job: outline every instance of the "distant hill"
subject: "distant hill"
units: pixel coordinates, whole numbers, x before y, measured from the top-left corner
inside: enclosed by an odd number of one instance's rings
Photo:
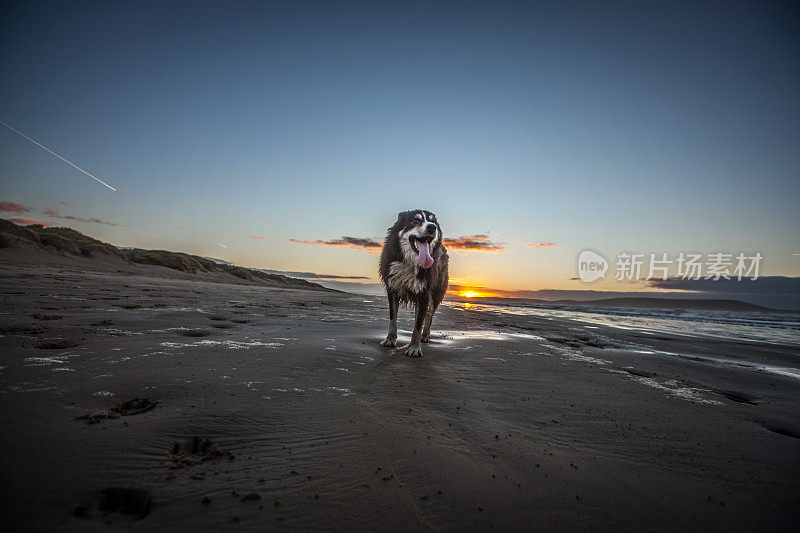
[[[476,298],[452,298],[460,301],[478,303],[497,303],[501,305],[539,305],[543,306],[588,307],[646,308],[657,309],[696,310],[709,310],[741,312],[797,313],[797,311],[778,310],[738,300],[724,299],[698,299],[651,297],[625,297],[590,300],[555,300],[512,298],[478,297]]]
[[[677,299],[650,297],[626,297],[624,298],[613,298],[590,301],[562,300],[551,302],[551,304],[576,306],[586,305],[612,307],[649,308],[693,310],[751,311],[774,312],[771,308],[736,300],[690,299]]]
[[[89,237],[73,229],[61,227],[44,227],[40,225],[18,226],[7,220],[0,218],[0,249],[15,249],[52,256],[74,257],[107,261],[129,265],[154,265],[193,275],[204,275],[212,281],[233,282],[240,280],[259,285],[327,291],[333,290],[305,280],[237,266],[216,259],[163,250],[147,250],[125,247],[117,247]]]

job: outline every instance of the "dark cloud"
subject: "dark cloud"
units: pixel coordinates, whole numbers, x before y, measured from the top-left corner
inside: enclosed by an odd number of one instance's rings
[[[106,221],[96,218],[91,218],[77,217],[70,215],[64,215],[60,214],[58,210],[54,208],[50,208],[46,210],[45,209],[44,214],[52,217],[57,218],[79,222],[88,223],[92,223],[103,224],[113,226],[119,226],[119,224],[112,222]]]
[[[480,235],[463,236],[456,238],[447,238],[443,239],[443,243],[451,250],[461,251],[504,252],[503,243],[492,242],[488,235]],[[288,239],[292,242],[303,244],[326,246],[342,247],[354,249],[362,249],[373,254],[379,253],[383,246],[383,241],[376,238],[365,238],[345,236],[339,239],[324,241],[326,240],[308,240]]]
[[[557,243],[547,241],[545,242],[535,242],[526,244],[526,246],[536,249],[547,248],[561,248]]]
[[[443,239],[443,243],[449,250],[464,251],[473,251],[484,252],[501,253],[505,251],[503,247],[504,243],[499,243],[491,241],[488,235],[482,234],[476,234],[478,235],[462,236],[455,238],[447,238]]]
[[[14,202],[6,201],[0,201],[0,211],[11,212],[20,214],[25,213],[31,211],[28,207]]]
[[[9,221],[17,225],[23,226],[32,225],[40,225],[46,227],[52,226],[52,223],[44,222],[30,219],[26,218],[10,218]]]
[[[769,294],[800,294],[800,277],[772,276],[766,276],[753,280],[744,277],[741,281],[734,278],[728,280],[722,279],[716,281],[703,279],[696,280],[690,279],[671,278],[666,280],[649,280],[647,283],[650,288],[661,289],[689,291],[709,293]]]
[[[361,238],[357,237],[343,236],[342,238],[328,241],[320,240],[308,240],[288,239],[292,242],[302,244],[307,244],[321,246],[326,246],[341,247],[353,249],[360,249],[364,250],[368,253],[374,254],[379,253],[384,243],[376,238]]]

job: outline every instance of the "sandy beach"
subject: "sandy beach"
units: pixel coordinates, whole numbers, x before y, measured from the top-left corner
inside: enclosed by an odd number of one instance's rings
[[[9,1],[0,5],[0,491],[1,531],[266,532],[778,532],[799,530],[800,503],[800,1],[711,1],[186,1]]]
[[[800,392],[797,378],[751,367],[760,360],[768,369],[797,367],[797,346],[645,333],[588,325],[569,320],[496,315],[453,304],[442,306],[423,359],[412,359],[378,345],[388,324],[383,300],[344,293],[215,282],[159,266],[129,265],[55,256],[49,261],[5,249],[0,270],[2,301],[0,412],[3,502],[8,522],[20,530],[117,528],[147,530],[240,528],[245,529],[546,530],[784,530],[800,518]],[[411,318],[405,310],[399,323],[407,328]],[[751,362],[738,367],[731,359]]]

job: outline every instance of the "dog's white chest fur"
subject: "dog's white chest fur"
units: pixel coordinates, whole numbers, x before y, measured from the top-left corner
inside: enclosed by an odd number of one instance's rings
[[[420,280],[417,276],[419,265],[406,261],[395,261],[391,263],[389,270],[388,284],[391,288],[399,292],[405,292],[413,294],[417,294],[421,292],[425,289],[426,284],[424,280]]]

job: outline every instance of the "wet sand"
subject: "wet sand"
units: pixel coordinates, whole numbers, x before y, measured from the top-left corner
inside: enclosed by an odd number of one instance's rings
[[[443,306],[434,322],[434,338],[420,360],[378,346],[388,324],[383,300],[340,293],[270,288],[205,281],[157,267],[117,267],[65,259],[42,265],[5,258],[0,263],[0,420],[4,521],[16,530],[87,529],[179,530],[250,529],[529,530],[639,530],[646,529],[781,530],[800,520],[800,381],[768,369],[797,366],[797,347],[616,330],[568,321],[493,315]],[[411,324],[410,313],[401,311],[401,326]]]

